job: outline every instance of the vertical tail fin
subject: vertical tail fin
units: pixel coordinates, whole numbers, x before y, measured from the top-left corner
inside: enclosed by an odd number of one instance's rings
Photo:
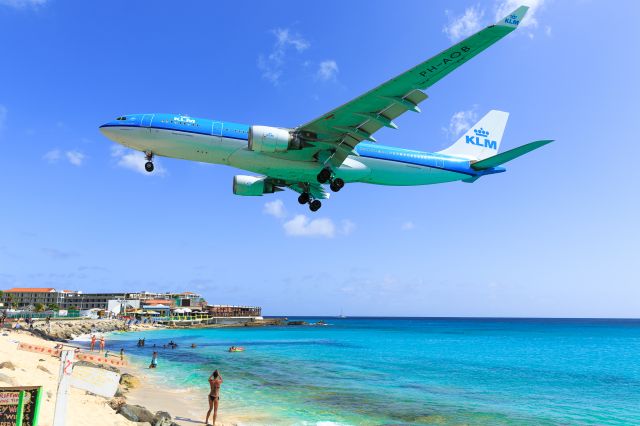
[[[496,110],[492,110],[473,126],[452,145],[438,153],[474,160],[482,160],[498,154],[499,149],[508,118],[509,113]]]

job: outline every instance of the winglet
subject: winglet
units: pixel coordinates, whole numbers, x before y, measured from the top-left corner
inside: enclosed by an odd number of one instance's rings
[[[528,6],[521,6],[505,17],[503,19],[496,23],[496,26],[500,26],[512,28],[516,29],[527,12],[529,8]]]

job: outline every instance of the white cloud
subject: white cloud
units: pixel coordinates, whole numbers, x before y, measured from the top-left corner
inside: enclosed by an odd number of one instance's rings
[[[324,81],[335,80],[336,76],[339,71],[338,66],[335,60],[325,60],[320,63],[316,76],[320,80]]]
[[[43,157],[44,160],[52,164],[56,163],[65,158],[71,164],[75,166],[81,166],[86,158],[86,155],[80,151],[74,150],[64,152],[57,148],[47,152]]]
[[[464,111],[459,111],[453,114],[450,120],[448,128],[444,128],[443,131],[452,138],[456,138],[465,132],[478,121],[477,106],[474,106],[472,109]]]
[[[316,218],[312,219],[302,214],[298,214],[292,217],[287,211],[282,200],[277,199],[264,204],[263,213],[273,217],[279,220],[286,235],[297,237],[317,237],[332,238],[338,235],[342,235],[347,236],[354,232],[356,225],[352,220],[345,219],[340,222],[339,226],[334,223],[334,221],[328,218]]]
[[[48,0],[0,0],[0,6],[6,6],[11,7],[17,9],[22,9],[28,7],[32,7],[37,8],[35,7],[43,6]]]
[[[332,220],[328,218],[310,219],[305,215],[299,214],[290,220],[284,223],[283,226],[286,234],[291,236],[312,237],[316,237],[333,238],[336,233],[336,227]]]
[[[111,149],[111,156],[116,159],[117,166],[140,173],[146,176],[158,175],[162,176],[166,174],[167,170],[160,165],[157,159],[154,159],[155,170],[151,173],[146,172],[144,165],[147,162],[143,153],[127,149],[119,145],[113,145]]]
[[[286,218],[286,210],[283,203],[281,199],[276,199],[276,200],[268,202],[265,204],[263,212],[276,218],[281,219]]]
[[[405,221],[407,222],[403,222],[401,226],[401,230],[405,231],[409,231],[415,229],[415,225],[414,222],[410,221]]]
[[[60,150],[58,149],[54,149],[49,151],[43,156],[44,159],[50,163],[55,163],[57,162],[61,159],[62,155]]]
[[[529,7],[527,13],[518,27],[532,29],[537,28],[539,24],[538,19],[538,13],[546,0],[502,0],[497,3],[495,17],[496,15],[496,21],[500,20],[519,7],[524,5]],[[548,27],[550,33],[550,27]]]
[[[77,166],[81,166],[84,161],[87,157],[82,152],[73,150],[74,151],[67,151],[65,154],[67,158],[67,159],[72,165]]]
[[[292,46],[299,52],[303,51],[310,47],[310,43],[306,40],[298,33],[292,34],[289,29],[281,29],[279,28],[273,31],[273,32],[277,39],[276,46],[278,48],[283,48],[288,46]]]
[[[456,17],[452,17],[451,11],[447,10],[445,12],[449,18],[449,24],[443,28],[443,32],[453,41],[457,41],[474,33],[481,29],[481,21],[484,15],[484,11],[477,6],[473,6],[466,9],[463,15]]]
[[[290,29],[284,28],[278,28],[272,31],[276,38],[276,41],[272,50],[267,56],[261,54],[258,58],[258,67],[262,72],[262,76],[273,84],[278,85],[280,81],[286,61],[287,52],[292,49],[300,53],[304,51],[310,47],[310,43],[297,33],[292,33]]]

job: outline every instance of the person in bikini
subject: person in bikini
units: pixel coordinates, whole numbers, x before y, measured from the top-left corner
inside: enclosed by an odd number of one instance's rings
[[[210,392],[208,397],[209,405],[209,409],[206,416],[205,423],[207,425],[209,425],[208,420],[213,408],[213,425],[215,425],[217,414],[220,395],[220,388],[223,381],[222,377],[216,369],[208,379],[210,386]]]

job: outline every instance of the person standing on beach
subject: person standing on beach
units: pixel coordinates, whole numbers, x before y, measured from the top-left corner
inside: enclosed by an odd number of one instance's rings
[[[92,335],[91,338],[90,347],[90,351],[94,351],[95,347],[96,340],[96,336],[94,335]]]
[[[100,352],[104,351],[105,347],[105,340],[104,336],[101,336],[99,344],[100,346]]]
[[[120,350],[120,359],[123,360],[124,358],[124,350],[122,347]]]
[[[209,403],[209,409],[206,416],[205,423],[207,425],[209,425],[208,420],[213,408],[213,417],[212,421],[214,426],[216,421],[220,394],[220,388],[223,381],[222,377],[216,369],[208,379],[210,386],[210,392],[208,397]]]

